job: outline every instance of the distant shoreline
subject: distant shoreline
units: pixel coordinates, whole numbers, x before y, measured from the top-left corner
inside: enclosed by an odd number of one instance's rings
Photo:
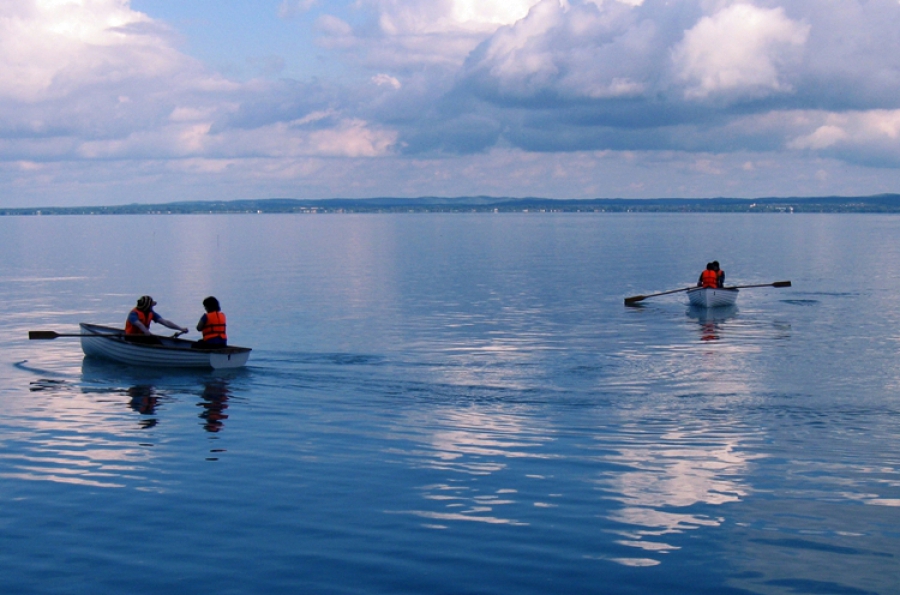
[[[735,198],[686,199],[674,198],[652,199],[571,199],[476,197],[443,198],[439,197],[346,199],[251,199],[245,200],[177,202],[161,204],[135,204],[111,206],[10,208],[0,208],[0,216],[180,214],[272,214],[365,213],[433,213],[500,212],[639,213],[900,213],[900,194],[883,194],[874,196],[851,197],[833,196],[741,199]]]

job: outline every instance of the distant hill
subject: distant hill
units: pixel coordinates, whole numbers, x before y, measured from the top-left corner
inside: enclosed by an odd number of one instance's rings
[[[731,198],[686,199],[681,198],[633,199],[565,199],[492,197],[488,196],[348,199],[342,198],[306,200],[281,198],[213,201],[176,202],[161,204],[134,204],[113,206],[17,208],[0,209],[0,215],[78,215],[101,214],[192,214],[215,213],[373,213],[396,212],[684,212],[763,212],[900,213],[900,194],[883,194],[863,197],[830,196],[820,197],[771,197],[751,199]]]

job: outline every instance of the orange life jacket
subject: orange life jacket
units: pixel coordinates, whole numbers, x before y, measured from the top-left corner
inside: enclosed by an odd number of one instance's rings
[[[131,311],[136,313],[140,322],[149,330],[150,325],[152,321],[152,310],[145,312],[137,308],[135,308]],[[125,335],[141,335],[145,333],[130,322],[130,315],[126,320],[125,327]]]
[[[222,311],[216,312],[206,312],[206,323],[203,328],[202,333],[204,341],[219,338],[224,341],[227,340],[226,331],[226,316]]]
[[[701,286],[705,288],[714,288],[718,287],[718,273],[713,270],[706,269],[702,272],[700,280],[701,282]]]

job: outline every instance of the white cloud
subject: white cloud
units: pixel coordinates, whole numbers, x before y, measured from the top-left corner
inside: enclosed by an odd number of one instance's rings
[[[211,122],[178,122],[150,131],[137,131],[123,138],[81,142],[75,151],[79,157],[89,159],[121,159],[139,157],[167,158],[220,159],[327,157],[371,158],[390,154],[397,141],[396,132],[353,118],[340,119],[324,127],[315,126],[330,115],[318,113],[292,122],[281,122],[249,129],[232,129],[221,131],[213,131]]]
[[[370,0],[366,2],[377,12],[380,26],[387,35],[406,35],[445,34],[463,32],[474,32],[489,33],[495,31],[498,27],[511,24],[525,17],[530,9],[541,0],[411,0],[406,1],[388,0]]]
[[[397,135],[395,131],[355,118],[339,118],[322,126],[323,121],[330,120],[333,114],[317,113],[293,122],[279,122],[247,130],[229,130],[206,136],[206,155],[233,158],[267,157],[274,158],[328,157],[367,158],[390,155],[397,141]]]
[[[561,24],[563,14],[555,3],[545,2],[538,6],[529,18],[513,27],[506,28],[494,35],[486,48],[482,60],[489,68],[489,73],[492,78],[499,82],[502,92],[531,93],[551,84],[560,72],[552,47],[541,42],[550,31]]]
[[[896,110],[874,110],[863,112],[839,113],[824,113],[814,114],[812,118],[822,120],[811,133],[797,137],[788,143],[789,148],[803,150],[816,150],[852,147],[882,147],[890,152],[895,160],[900,164],[900,109]]]
[[[232,81],[179,50],[175,31],[131,7],[128,0],[0,0],[0,188],[33,188],[62,197],[66,180],[101,189],[104,175],[132,201],[129,170],[148,191],[170,175],[197,193],[290,196],[306,188],[311,196],[385,194],[541,194],[553,196],[641,196],[730,194],[737,188],[750,194],[803,193],[803,189],[844,193],[887,191],[900,169],[900,3],[835,0],[824,11],[820,0],[363,0],[327,2],[283,0],[282,17],[309,13],[282,27],[313,27],[322,37],[308,78]],[[265,55],[291,62],[291,55],[268,46]],[[850,176],[866,182],[856,190],[840,186]]]
[[[536,4],[536,0],[452,0],[451,14],[454,21],[464,27],[472,27],[478,30],[492,29],[498,25],[508,25],[516,22],[525,17],[532,6]]]
[[[312,9],[315,5],[319,3],[319,0],[283,0],[279,6],[277,13],[280,19],[289,19]]]
[[[202,109],[195,107],[176,107],[169,116],[169,120],[176,122],[190,122],[200,120],[209,120],[213,114],[213,109]]]
[[[353,34],[353,29],[348,23],[341,19],[332,15],[323,15],[317,19],[316,25],[319,31],[330,37],[347,37]]]
[[[131,78],[147,78],[172,75],[185,58],[177,54],[163,38],[163,31],[144,14],[131,10],[127,0],[5,0],[0,5],[0,78],[4,83],[0,88],[0,97],[23,101],[34,101],[67,95],[75,89],[93,85],[115,84]]]
[[[824,125],[819,127],[812,133],[795,139],[788,144],[789,148],[796,149],[822,149],[830,147],[848,138],[848,134],[840,126],[830,125]]]
[[[386,155],[396,142],[396,135],[393,131],[374,129],[365,122],[360,120],[348,120],[342,122],[340,126],[333,128],[314,132],[310,134],[306,143],[311,149],[307,152],[317,155],[323,155],[347,157],[374,157]]]
[[[231,122],[243,108],[286,88],[283,83],[235,83],[215,74],[173,48],[167,30],[147,16],[130,9],[128,0],[35,0],[15,2],[0,0],[0,105],[0,158],[24,162],[54,159],[73,159],[88,163],[96,160],[279,157],[289,156],[372,157],[388,154],[396,143],[397,133],[354,115],[344,115],[326,104],[299,106],[282,115],[277,111],[236,126]],[[389,86],[400,85],[398,80],[385,74],[375,82]],[[340,24],[333,20],[330,24],[340,31]]]
[[[372,82],[379,86],[388,86],[394,89],[400,89],[402,86],[399,80],[392,76],[383,73],[375,75],[372,79]]]
[[[644,2],[604,0],[573,0],[564,3],[557,0],[545,0],[532,8],[528,16],[512,25],[499,29],[470,56],[465,67],[465,81],[475,94],[500,103],[507,100],[517,102],[531,98],[546,106],[546,101],[556,101],[559,106],[574,102],[652,98],[645,106],[659,105],[659,97],[670,103],[680,103],[680,98],[673,99],[673,91],[680,91],[682,86],[673,84],[670,57],[673,45],[685,35],[680,27],[688,10],[670,7],[668,3],[658,2],[648,5]]]
[[[776,92],[790,91],[792,87],[783,75],[782,68],[796,57],[808,38],[810,26],[789,19],[782,8],[764,9],[748,4],[739,3],[728,7],[711,16],[704,17],[685,34],[683,42],[673,50],[672,57],[678,77],[689,84],[685,94],[689,98],[703,98],[722,93],[758,96]]]
[[[424,65],[438,66],[448,69],[457,69],[477,45],[500,28],[517,22],[525,17],[540,0],[360,0],[357,5],[371,14],[371,20],[378,24],[375,32],[365,24],[355,30],[346,20],[332,14],[319,17],[318,29],[323,35],[317,42],[323,47],[342,50],[349,53],[353,62],[369,64],[378,69],[394,68],[402,69]]]

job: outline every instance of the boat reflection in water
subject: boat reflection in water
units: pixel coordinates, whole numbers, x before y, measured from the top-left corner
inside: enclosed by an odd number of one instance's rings
[[[199,416],[204,422],[203,426],[206,431],[216,433],[223,429],[224,421],[229,418],[225,411],[228,407],[228,402],[230,395],[229,384],[227,378],[216,378],[206,382],[201,396],[202,400],[197,405],[203,409]]]
[[[700,323],[701,337],[701,341],[715,341],[720,339],[720,334],[723,323],[737,314],[737,306],[732,305],[728,306],[713,308],[707,308],[690,306],[687,311],[687,316],[696,320]]]
[[[199,417],[205,430],[212,433],[219,433],[223,428],[224,420],[228,419],[226,412],[231,394],[229,374],[241,373],[236,371],[210,373],[185,370],[178,370],[137,368],[85,356],[82,366],[81,391],[86,394],[125,395],[129,409],[141,415],[139,424],[142,429],[154,428],[159,422],[159,408],[167,404],[176,405],[181,396],[192,396],[192,401],[199,393],[200,399],[194,404],[201,409]]]
[[[157,406],[159,402],[159,396],[154,386],[141,384],[129,387],[126,392],[130,399],[129,404],[132,410],[144,416],[155,416]],[[140,426],[145,429],[153,427],[159,422],[155,417],[141,417]]]

